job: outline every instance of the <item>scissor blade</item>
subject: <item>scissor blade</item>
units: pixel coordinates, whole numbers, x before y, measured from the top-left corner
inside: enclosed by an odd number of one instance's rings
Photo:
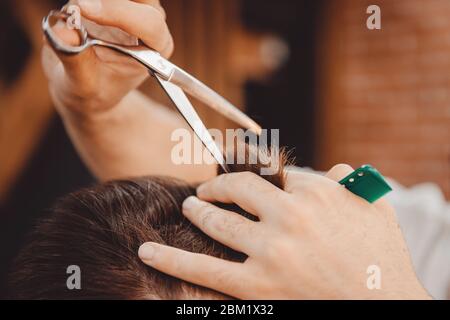
[[[226,172],[228,172],[223,154],[208,131],[203,122],[200,118],[189,100],[181,88],[161,78],[159,75],[155,74],[156,78],[169,97],[197,136],[222,168]]]
[[[206,85],[180,68],[174,66],[172,74],[169,81],[177,85],[186,91],[187,93],[196,98],[217,112],[225,116],[234,121],[245,129],[249,129],[258,135],[261,134],[262,129],[259,125],[240,110],[228,101]]]

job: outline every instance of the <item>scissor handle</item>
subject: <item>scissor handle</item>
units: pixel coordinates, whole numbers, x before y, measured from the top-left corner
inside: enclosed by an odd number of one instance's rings
[[[109,48],[129,56],[133,58],[166,81],[170,81],[217,112],[232,120],[244,128],[249,129],[260,136],[262,130],[259,125],[239,109],[206,85],[182,69],[162,57],[158,52],[151,49],[144,45],[136,46],[123,46],[100,40],[90,38],[86,29],[82,25],[78,30],[82,42],[80,46],[72,46],[64,44],[53,31],[51,27],[51,19],[58,19],[66,20],[70,17],[65,11],[52,11],[43,19],[42,28],[50,44],[57,50],[67,54],[78,54],[92,46],[101,46]]]
[[[89,38],[87,30],[82,26],[76,29],[79,35],[81,43],[79,46],[73,46],[67,45],[61,41],[55,33],[52,28],[52,21],[53,19],[66,21],[70,16],[65,11],[53,10],[42,20],[42,29],[46,38],[51,46],[55,49],[61,52],[68,54],[77,54],[83,51],[87,48]]]

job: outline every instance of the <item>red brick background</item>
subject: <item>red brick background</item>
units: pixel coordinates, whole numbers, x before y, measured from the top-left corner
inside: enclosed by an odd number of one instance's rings
[[[382,30],[368,30],[366,26],[366,8],[374,2],[365,1],[339,0],[331,2],[323,19],[319,56],[319,76],[317,95],[321,105],[318,119],[320,169],[328,169],[333,163],[344,162],[357,166],[366,163],[374,164],[386,175],[394,178],[407,185],[426,181],[437,182],[450,199],[450,0],[384,0],[375,2],[381,7]]]

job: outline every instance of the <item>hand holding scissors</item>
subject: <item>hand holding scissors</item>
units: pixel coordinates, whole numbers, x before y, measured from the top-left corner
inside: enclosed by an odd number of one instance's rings
[[[79,30],[79,36],[81,40],[81,44],[76,46],[69,45],[61,41],[51,27],[61,21],[67,20],[68,16],[64,11],[53,11],[43,20],[42,27],[47,40],[54,49],[61,53],[68,55],[76,55],[81,54],[93,47],[104,47],[118,52],[135,60],[148,69],[149,73],[154,76],[192,129],[226,173],[227,171],[226,162],[224,158],[223,153],[216,144],[188,99],[184,92],[184,90],[218,112],[239,124],[243,127],[252,131],[256,134],[260,134],[262,128],[242,112],[214,91],[198,80],[183,70],[162,57],[159,53],[151,49],[138,40],[134,46],[124,46],[91,37],[86,30],[82,26]]]
[[[79,55],[68,55],[52,48],[48,42],[44,46],[42,58],[44,70],[49,81],[49,90],[59,112],[65,114],[74,114],[78,116],[91,118],[112,110],[127,95],[142,84],[145,79],[149,77],[148,70],[139,63],[112,50],[98,47],[89,48]],[[159,52],[165,57],[169,57],[173,50],[173,40],[165,20],[165,13],[157,0],[123,1],[124,0],[92,1],[70,1],[69,5],[77,5],[83,17],[96,24],[92,29],[103,34],[103,30],[107,29],[109,38],[117,43],[124,43],[131,44],[136,42],[135,35],[139,35],[142,41]],[[52,28],[53,33],[61,43],[76,46],[80,44],[79,32],[69,29],[67,24],[60,20]],[[124,38],[122,30],[130,36]]]

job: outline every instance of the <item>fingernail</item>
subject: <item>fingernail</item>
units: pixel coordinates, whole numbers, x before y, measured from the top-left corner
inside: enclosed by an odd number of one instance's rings
[[[81,7],[82,11],[88,14],[96,14],[102,11],[102,1],[100,0],[78,0],[78,5]]]
[[[198,198],[194,196],[190,196],[184,201],[182,207],[183,211],[187,211],[191,210],[196,207],[198,206],[199,202],[200,202]]]
[[[154,256],[155,250],[154,246],[150,243],[144,243],[139,249],[138,254],[141,259],[147,261],[152,260]]]

